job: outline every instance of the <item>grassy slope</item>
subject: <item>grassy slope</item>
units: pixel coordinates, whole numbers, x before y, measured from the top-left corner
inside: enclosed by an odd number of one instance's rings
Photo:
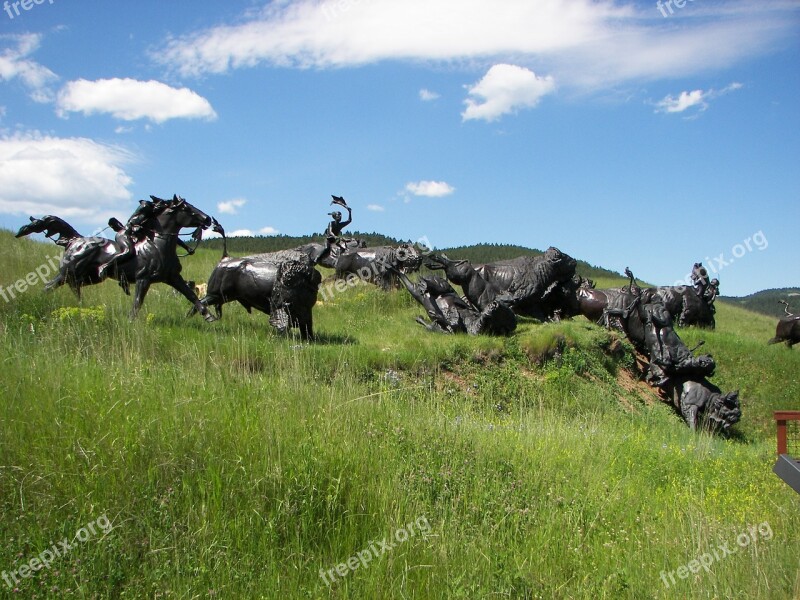
[[[771,410],[798,407],[800,353],[764,343],[773,334],[774,320],[721,305],[718,332],[680,331],[690,346],[702,337],[720,365],[714,380],[725,389],[742,388],[744,416],[737,435],[728,440],[690,433],[671,410],[624,377],[630,354],[612,360],[605,351],[615,337],[581,319],[553,326],[524,322],[515,337],[504,340],[431,335],[412,322],[421,311],[404,295],[359,286],[314,309],[320,341],[310,346],[272,334],[264,317],[231,306],[215,325],[182,318],[188,305],[162,286],[153,287],[139,321],[127,321],[128,301],[111,282],[86,290],[83,308],[98,307],[94,320],[65,289],[45,296],[39,287],[0,307],[1,360],[0,403],[0,570],[10,570],[105,513],[116,526],[103,540],[91,539],[20,585],[22,596],[148,597],[349,598],[793,598],[800,595],[798,496],[771,473],[774,449]],[[413,537],[327,588],[319,575],[420,517],[428,520],[430,533]],[[56,248],[0,234],[0,284],[5,285],[40,265]],[[667,588],[659,578],[722,544],[735,548],[736,536],[763,522],[775,536],[758,542]],[[187,278],[206,279],[219,253],[206,251],[185,261]]]

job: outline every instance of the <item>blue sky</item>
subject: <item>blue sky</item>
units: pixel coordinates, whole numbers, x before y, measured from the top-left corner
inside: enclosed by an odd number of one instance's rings
[[[543,249],[553,244],[576,258],[620,271],[629,265],[640,278],[666,285],[683,278],[697,260],[717,270],[723,294],[742,295],[766,288],[800,285],[800,4],[797,0],[675,0],[671,2],[563,0],[365,0],[106,2],[87,0],[28,0],[0,6],[0,227],[16,229],[31,215],[58,214],[86,233],[104,225],[109,216],[128,217],[139,197],[181,195],[220,220],[228,232],[302,234],[324,230],[331,194],[343,195],[354,209],[353,230],[376,231],[404,239],[426,238],[437,247],[484,242],[512,243]]]

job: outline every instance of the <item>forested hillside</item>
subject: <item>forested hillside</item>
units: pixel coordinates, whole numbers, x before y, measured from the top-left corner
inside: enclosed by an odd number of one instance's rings
[[[791,287],[765,290],[743,297],[721,297],[722,300],[765,315],[776,317],[780,317],[785,316],[784,305],[779,302],[779,300],[787,301],[790,305],[791,309],[794,314],[800,314],[800,287]]]

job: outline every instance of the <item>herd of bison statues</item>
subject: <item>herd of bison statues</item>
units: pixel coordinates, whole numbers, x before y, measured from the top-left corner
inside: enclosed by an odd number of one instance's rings
[[[576,274],[577,261],[556,248],[548,248],[542,255],[475,265],[411,244],[368,248],[362,241],[342,237],[342,231],[352,220],[352,211],[343,198],[334,196],[332,202],[349,212],[344,222],[340,211],[328,213],[332,218],[325,233],[325,244],[309,244],[294,249],[237,258],[228,256],[227,249],[209,277],[205,294],[201,299],[182,277],[178,246],[191,255],[195,249],[179,238],[182,228],[193,228],[192,238],[199,244],[203,231],[211,229],[226,238],[220,223],[178,196],[166,200],[152,196],[150,201],[143,201],[125,225],[113,218],[108,224],[117,232],[114,240],[96,236],[85,237],[60,218],[48,215],[40,219],[33,218],[17,232],[17,237],[41,232],[65,249],[57,276],[45,286],[49,290],[67,284],[79,298],[81,287],[114,278],[127,294],[129,283],[136,283],[131,317],[135,317],[152,283],[167,283],[193,304],[189,315],[200,312],[208,322],[222,317],[222,305],[236,300],[250,312],[254,308],[269,315],[269,323],[282,333],[296,327],[304,340],[313,339],[313,312],[322,279],[316,265],[335,269],[337,278],[358,278],[384,288],[403,286],[427,313],[416,320],[432,332],[509,335],[516,329],[518,315],[550,322],[582,315],[589,320],[623,332],[646,363],[645,379],[672,403],[690,427],[726,431],[742,417],[737,391],[725,394],[707,379],[714,374],[715,362],[709,354],[695,355],[676,334],[673,324],[715,328],[714,305],[719,285],[699,263],[694,265],[691,285],[640,289],[628,268],[629,283],[625,287],[601,290]],[[800,341],[800,315],[793,315],[786,304],[786,316],[780,320],[773,343],[784,341],[790,346]],[[407,276],[424,266],[445,276],[419,276],[415,283]],[[461,286],[461,295],[452,286]]]

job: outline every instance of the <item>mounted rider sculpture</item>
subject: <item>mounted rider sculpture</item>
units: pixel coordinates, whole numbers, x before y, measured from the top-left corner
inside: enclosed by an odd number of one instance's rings
[[[31,217],[31,223],[20,229],[16,237],[36,232],[47,232],[48,237],[59,233],[56,243],[66,247],[58,275],[45,286],[46,291],[68,284],[79,299],[81,287],[99,283],[110,277],[118,280],[127,292],[127,282],[136,282],[136,289],[130,318],[135,318],[151,285],[155,283],[166,283],[185,296],[209,322],[217,320],[200,301],[180,274],[182,268],[176,250],[179,245],[193,253],[179,237],[182,228],[195,228],[193,238],[199,242],[203,230],[211,228],[224,236],[224,231],[217,221],[178,196],[165,200],[151,196],[152,201],[142,201],[124,229],[116,219],[111,220],[112,227],[119,230],[115,241],[96,236],[82,237],[61,218],[50,216],[38,220]]]

